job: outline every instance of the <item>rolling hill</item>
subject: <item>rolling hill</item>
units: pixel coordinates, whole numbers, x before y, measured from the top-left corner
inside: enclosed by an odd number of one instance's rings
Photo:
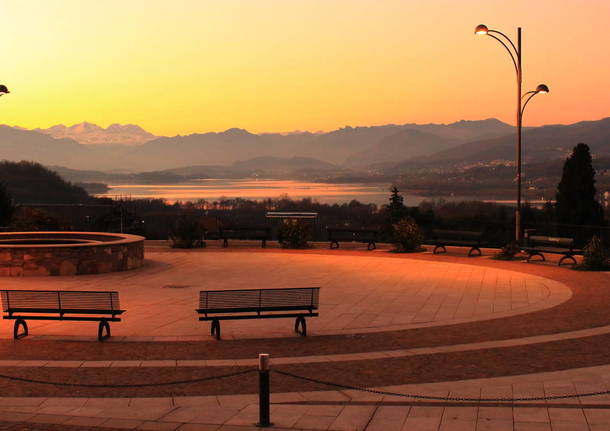
[[[565,158],[579,141],[588,144],[594,157],[610,156],[610,117],[595,121],[585,121],[569,125],[550,125],[528,129],[523,132],[522,151],[524,163],[536,163],[555,159],[560,160]],[[503,161],[513,162],[515,158],[515,133],[499,137],[468,142],[430,155],[407,160],[385,167],[384,172],[389,173],[395,173],[412,168],[441,168],[472,165]]]

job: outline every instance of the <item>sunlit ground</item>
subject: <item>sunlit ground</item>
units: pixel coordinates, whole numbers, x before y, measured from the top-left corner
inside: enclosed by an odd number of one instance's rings
[[[121,305],[127,310],[121,323],[113,325],[113,334],[118,337],[210,337],[208,325],[198,321],[194,311],[200,290],[320,286],[320,316],[307,323],[312,335],[376,332],[490,319],[525,313],[552,307],[569,299],[571,291],[561,283],[528,274],[494,268],[480,268],[473,265],[386,257],[307,254],[279,253],[228,253],[208,250],[203,252],[147,252],[148,265],[136,270],[116,273],[67,277],[13,277],[2,280],[8,289],[116,290],[120,292]],[[273,318],[256,321],[236,321],[223,324],[223,334],[228,338],[293,337],[292,322],[278,324]],[[84,322],[31,321],[29,325],[33,336],[94,336],[95,324]],[[0,338],[10,338],[13,321],[0,321]]]

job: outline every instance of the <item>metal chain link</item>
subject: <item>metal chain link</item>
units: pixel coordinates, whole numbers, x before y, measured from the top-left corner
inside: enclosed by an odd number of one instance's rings
[[[60,382],[52,382],[19,377],[0,374],[0,378],[10,380],[28,383],[76,387],[101,388],[134,388],[162,386],[197,383],[218,379],[229,378],[258,371],[254,369],[246,370],[222,375],[205,377],[194,379],[168,382],[156,383],[128,384],[84,384]]]
[[[556,395],[533,397],[508,397],[486,398],[455,397],[447,396],[435,396],[416,394],[405,394],[373,389],[336,383],[302,376],[278,370],[270,370],[271,372],[282,375],[327,386],[331,386],[343,389],[352,390],[388,396],[392,396],[427,400],[446,401],[479,402],[511,402],[534,401],[553,400],[582,397],[589,397],[601,395],[606,395],[610,394],[610,390],[571,395]]]

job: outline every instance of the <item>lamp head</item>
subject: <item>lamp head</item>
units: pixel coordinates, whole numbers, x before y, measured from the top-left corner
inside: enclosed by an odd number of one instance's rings
[[[5,85],[0,85],[0,95],[2,94],[6,94],[10,93],[10,92]]]
[[[539,84],[536,89],[536,93],[540,93],[545,94],[549,92],[550,91],[547,85],[543,84]]]
[[[476,28],[475,30],[475,34],[480,35],[484,35],[488,34],[489,31],[487,26],[483,24],[479,24]]]

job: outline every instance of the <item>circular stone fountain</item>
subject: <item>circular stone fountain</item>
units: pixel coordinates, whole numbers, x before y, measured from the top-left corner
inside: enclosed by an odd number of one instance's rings
[[[11,232],[9,233],[0,233],[0,276],[49,276],[105,273],[132,269],[142,266],[144,259],[144,237],[125,234],[93,232]]]

